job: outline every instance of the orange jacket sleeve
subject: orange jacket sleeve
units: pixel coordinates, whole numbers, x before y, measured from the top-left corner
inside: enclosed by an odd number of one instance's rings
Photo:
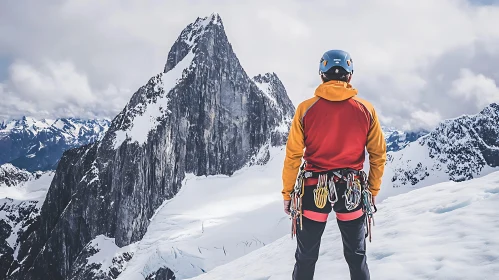
[[[318,97],[314,97],[300,104],[297,109],[291,125],[286,147],[286,153],[282,175],[283,185],[282,193],[284,200],[291,200],[290,194],[293,190],[302,160],[305,146],[304,141],[304,132],[302,120],[307,111],[318,99]]]
[[[372,123],[368,133],[366,147],[369,154],[369,159],[370,167],[368,179],[369,188],[373,196],[377,195],[380,189],[383,174],[386,161],[386,142],[377,116],[373,107],[370,111],[371,111],[372,119]]]

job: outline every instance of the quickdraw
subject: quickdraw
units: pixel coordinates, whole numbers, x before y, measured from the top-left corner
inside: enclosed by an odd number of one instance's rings
[[[347,187],[345,191],[345,206],[348,211],[351,211],[355,209],[360,205],[362,194],[362,184],[359,179],[355,177],[354,173],[350,172],[351,173],[348,173],[346,177]]]
[[[326,174],[322,174],[318,176],[318,181],[316,189],[314,189],[314,200],[315,204],[319,209],[323,209],[327,203],[328,202],[329,192],[328,187],[329,189],[328,180],[328,175]]]
[[[291,202],[290,209],[292,222],[291,237],[292,239],[296,236],[298,220],[299,220],[300,230],[304,229],[303,228],[303,223],[302,198],[304,194],[304,188],[305,180],[304,175],[305,171],[304,168],[307,162],[303,162],[300,168],[294,188],[293,192],[291,194]]]
[[[334,177],[331,177],[329,181],[329,194],[328,198],[329,202],[333,205],[338,201],[338,197],[336,187],[334,180]]]
[[[374,215],[377,211],[377,208],[373,200],[373,198],[372,194],[367,185],[367,178],[366,174],[362,171],[362,176],[363,190],[362,194],[363,200],[363,212],[365,213],[366,217],[366,238],[369,237],[369,242],[373,241],[372,240],[372,226],[374,226],[375,225],[374,220]]]

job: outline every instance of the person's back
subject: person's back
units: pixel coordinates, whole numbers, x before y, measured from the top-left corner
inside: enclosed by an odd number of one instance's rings
[[[343,240],[345,257],[349,265],[352,279],[370,279],[365,254],[365,213],[370,205],[365,205],[365,196],[376,196],[380,187],[386,156],[386,145],[376,113],[371,104],[357,97],[357,91],[349,84],[353,71],[353,63],[348,53],[334,50],[325,53],[321,59],[320,72],[323,83],[317,89],[314,97],[303,102],[298,106],[289,135],[283,172],[283,194],[285,210],[289,215],[290,201],[293,195],[300,205],[294,205],[294,219],[298,215],[303,215],[296,233],[298,245],[293,279],[307,280],[312,279],[318,255],[320,240],[329,214],[333,209],[337,214],[337,219]],[[369,154],[370,170],[367,182],[362,182],[363,187],[361,191],[360,183],[364,176],[362,172],[366,147]],[[301,189],[293,190],[303,157],[305,164],[298,181],[303,183]],[[359,182],[359,190],[356,197],[352,182]],[[335,203],[324,203],[328,200]]]

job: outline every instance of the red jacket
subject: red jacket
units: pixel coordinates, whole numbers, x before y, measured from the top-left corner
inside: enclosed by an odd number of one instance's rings
[[[365,158],[366,147],[369,154],[370,170],[368,179],[369,187],[373,195],[377,195],[379,190],[386,160],[386,143],[377,116],[373,107],[369,102],[356,97],[358,91],[346,82],[332,81],[320,85],[316,90],[315,97],[302,102],[298,107],[291,127],[286,148],[286,156],[283,171],[283,189],[282,193],[285,200],[289,200],[295,183],[302,157],[307,162],[306,170],[313,171],[325,171],[343,168],[362,169]]]

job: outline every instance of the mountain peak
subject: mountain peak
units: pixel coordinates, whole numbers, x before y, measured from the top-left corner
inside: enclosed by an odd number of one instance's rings
[[[222,20],[219,14],[214,13],[209,16],[202,18],[198,18],[192,23],[187,26],[181,33],[170,50],[164,70],[165,73],[171,70],[191,52],[198,52],[198,46],[202,43],[213,45],[215,41],[219,44],[223,44],[228,41],[224,29]]]
[[[484,108],[480,113],[481,114],[486,115],[490,115],[499,117],[499,104],[497,103],[491,103],[491,104]]]

